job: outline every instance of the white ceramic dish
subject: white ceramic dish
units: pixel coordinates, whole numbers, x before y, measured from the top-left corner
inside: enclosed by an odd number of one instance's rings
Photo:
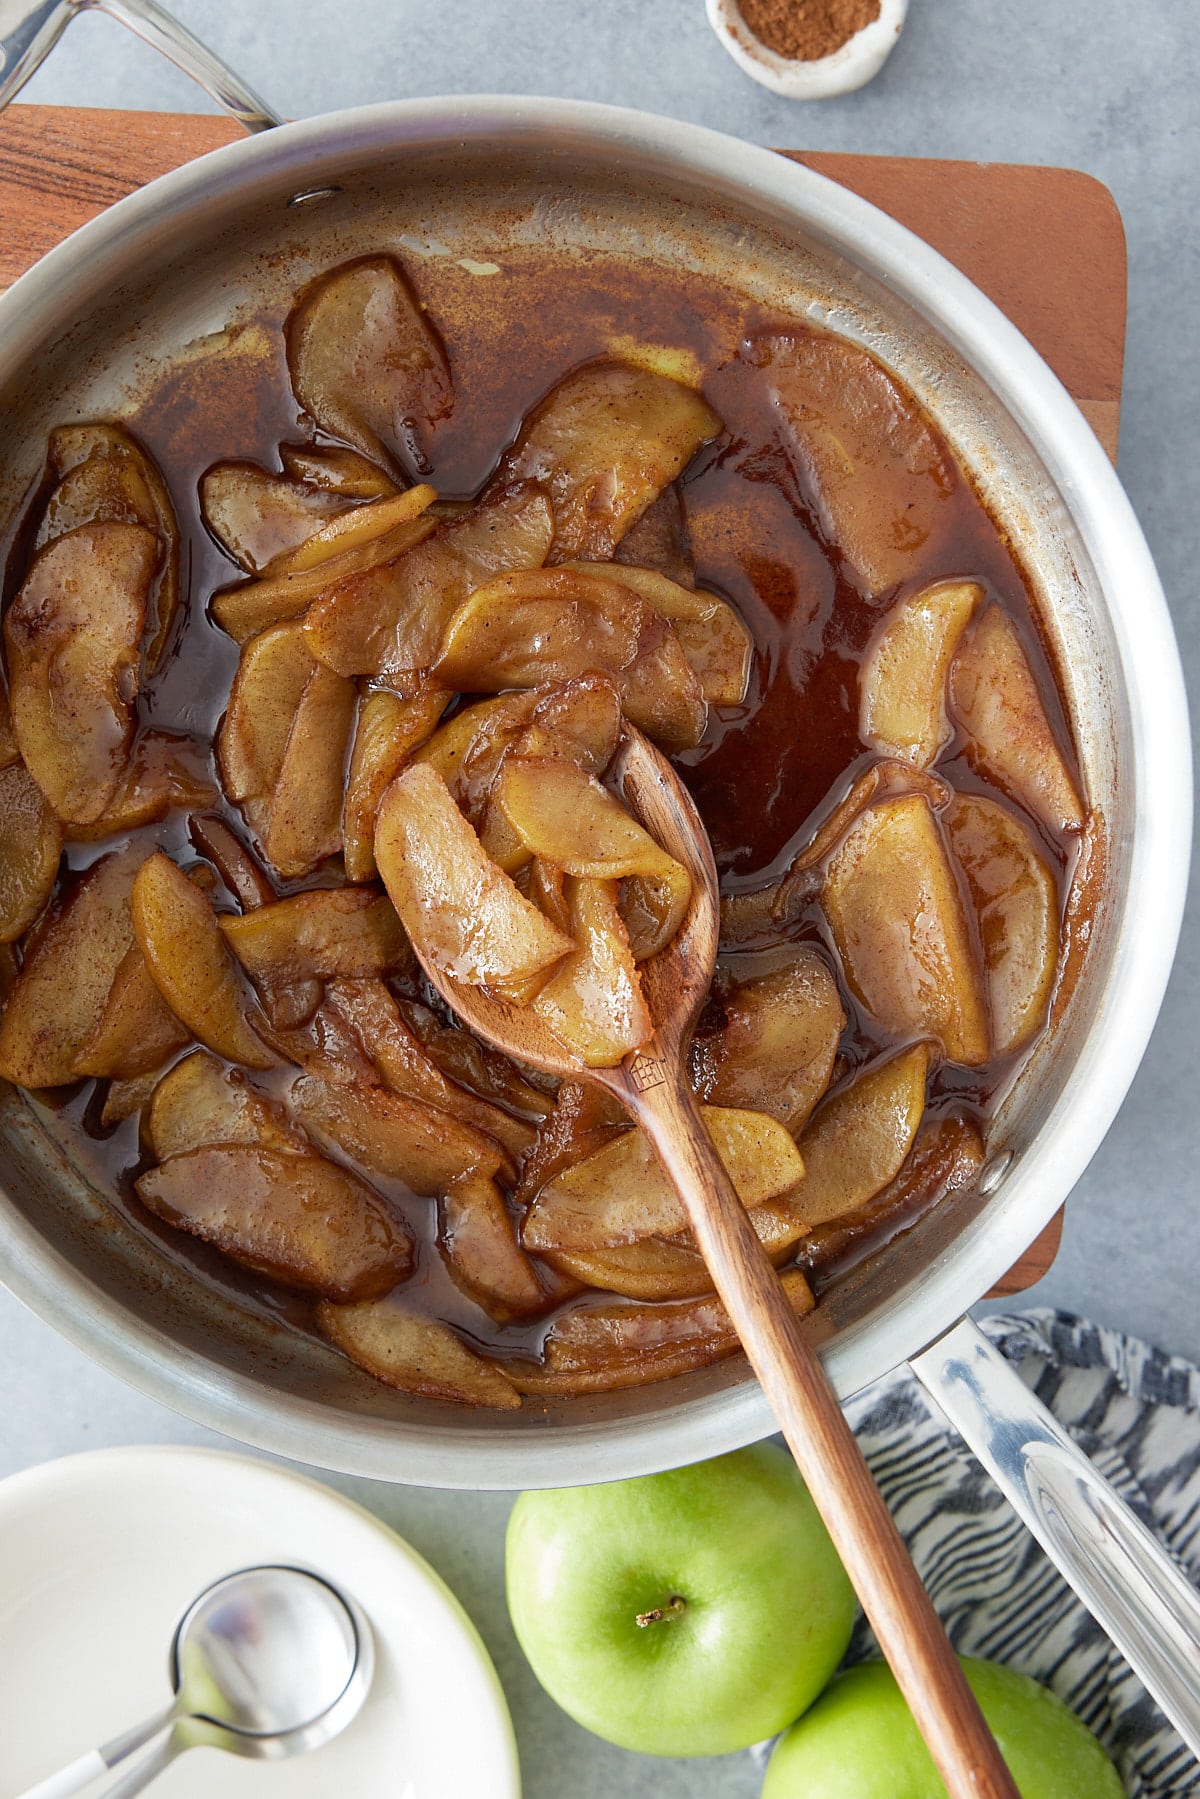
[[[828,56],[806,61],[782,57],[763,44],[744,24],[737,0],[706,0],[707,19],[721,44],[743,72],[763,86],[787,99],[816,100],[855,91],[875,77],[895,46],[906,19],[909,0],[881,0],[879,16]]]
[[[214,1749],[195,1749],[172,1764],[155,1788],[166,1799],[284,1799],[520,1799],[516,1744],[499,1680],[474,1627],[448,1588],[412,1548],[369,1513],[314,1482],[264,1462],[196,1448],[129,1448],[99,1451],[51,1462],[0,1482],[0,1794],[12,1794],[168,1702],[167,1654],[175,1624],[194,1594],[222,1573],[258,1562],[296,1562],[315,1567],[355,1596],[371,1616],[378,1654],[376,1678],[363,1712],[340,1738],[310,1755],[278,1763],[244,1762]]]

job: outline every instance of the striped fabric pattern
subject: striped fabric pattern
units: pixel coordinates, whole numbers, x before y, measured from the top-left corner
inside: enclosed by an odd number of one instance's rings
[[[849,1401],[846,1412],[957,1650],[1007,1663],[1051,1688],[1100,1737],[1115,1761],[1131,1799],[1200,1799],[1200,1767],[960,1440],[932,1417],[914,1377],[902,1371],[886,1378]],[[1144,1522],[1160,1537],[1200,1587],[1200,1368],[1148,1345],[1063,1312],[1040,1309],[987,1317],[981,1326]],[[880,1653],[865,1622],[860,1619],[846,1663]]]

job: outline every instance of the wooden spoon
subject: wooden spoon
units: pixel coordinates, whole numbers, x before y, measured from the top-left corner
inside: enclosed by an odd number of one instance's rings
[[[953,1799],[1020,1799],[867,1464],[701,1119],[685,1073],[685,1050],[714,974],[719,934],[718,876],[705,829],[689,795],[665,759],[635,728],[627,726],[610,770],[633,816],[692,874],[693,894],[680,930],[665,950],[639,967],[656,1032],[652,1041],[616,1067],[585,1069],[532,1011],[460,983],[417,953],[435,987],[476,1035],[521,1061],[558,1076],[593,1080],[617,1098],[645,1132],[687,1210],[692,1231],[734,1326],[930,1751]],[[403,918],[418,946],[418,920]]]

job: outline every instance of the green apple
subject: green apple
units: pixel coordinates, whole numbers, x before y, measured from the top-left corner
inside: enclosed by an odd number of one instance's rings
[[[863,1663],[834,1680],[815,1705],[788,1730],[772,1753],[760,1799],[945,1799],[946,1791],[891,1672],[883,1662]],[[1024,1799],[1122,1799],[1124,1786],[1097,1739],[1054,1695],[1026,1676],[997,1664],[961,1657],[964,1672]]]
[[[507,1601],[517,1636],[540,1682],[567,1713],[594,1733],[624,1747],[663,1756],[717,1755],[737,1750],[777,1733],[822,1690],[845,1652],[856,1612],[852,1588],[791,1457],[769,1442],[703,1463],[653,1476],[589,1487],[524,1493],[513,1510],[507,1536]]]

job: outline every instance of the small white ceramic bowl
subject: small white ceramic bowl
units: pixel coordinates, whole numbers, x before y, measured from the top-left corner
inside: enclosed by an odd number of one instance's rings
[[[744,72],[763,86],[789,99],[813,100],[850,92],[862,87],[876,75],[896,43],[905,22],[909,0],[881,0],[879,17],[826,57],[808,61],[782,57],[760,42],[745,24],[736,0],[705,0],[709,24],[728,53]]]

